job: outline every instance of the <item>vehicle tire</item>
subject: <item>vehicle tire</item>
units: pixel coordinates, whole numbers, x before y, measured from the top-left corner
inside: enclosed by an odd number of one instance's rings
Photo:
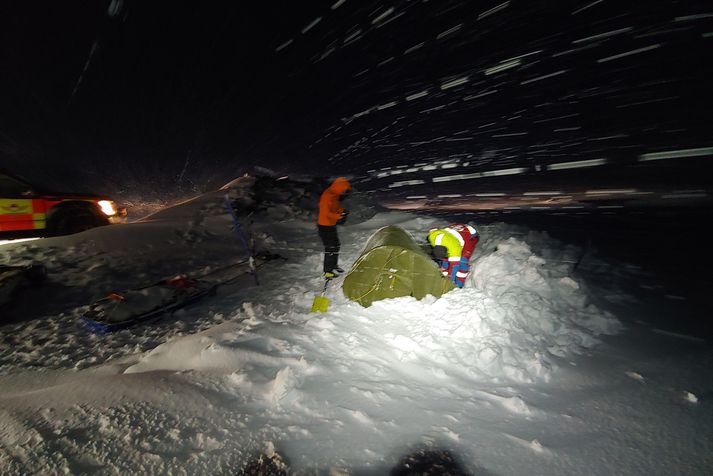
[[[78,208],[80,207],[59,211],[51,218],[48,224],[48,231],[51,236],[60,236],[69,235],[77,233],[106,224],[105,220],[102,220],[98,214],[87,208]]]

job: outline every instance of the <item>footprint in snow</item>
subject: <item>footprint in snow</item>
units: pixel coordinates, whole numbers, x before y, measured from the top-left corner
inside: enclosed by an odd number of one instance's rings
[[[683,397],[685,401],[693,404],[697,404],[698,403],[698,399],[696,395],[690,392],[686,391],[683,392]]]
[[[538,439],[529,440],[521,438],[505,433],[503,433],[504,436],[513,442],[538,454],[545,455],[552,455],[553,451],[540,443]]]
[[[625,374],[629,377],[640,382],[645,383],[645,379],[643,376],[636,372],[630,371],[625,372]]]

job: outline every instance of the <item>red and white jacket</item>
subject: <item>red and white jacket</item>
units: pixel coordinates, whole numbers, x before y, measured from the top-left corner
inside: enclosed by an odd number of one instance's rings
[[[443,240],[439,240],[437,236],[433,244],[443,244],[446,248],[448,252],[448,259],[440,262],[442,274],[450,279],[459,287],[463,287],[466,278],[469,272],[469,261],[480,237],[475,227],[465,224],[452,224],[442,229],[436,231],[443,234]]]

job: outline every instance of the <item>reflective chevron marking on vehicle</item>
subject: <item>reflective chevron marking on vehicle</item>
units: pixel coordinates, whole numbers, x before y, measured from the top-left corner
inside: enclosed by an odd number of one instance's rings
[[[0,214],[15,215],[21,215],[28,214],[32,213],[32,200],[28,199],[0,199]]]

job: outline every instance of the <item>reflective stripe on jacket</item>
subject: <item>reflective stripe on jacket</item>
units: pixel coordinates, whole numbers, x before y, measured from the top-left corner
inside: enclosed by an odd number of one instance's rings
[[[431,246],[444,246],[447,250],[448,257],[458,258],[463,257],[470,258],[477,242],[478,234],[474,227],[469,225],[453,224],[441,229],[434,229],[429,232],[428,239]]]

